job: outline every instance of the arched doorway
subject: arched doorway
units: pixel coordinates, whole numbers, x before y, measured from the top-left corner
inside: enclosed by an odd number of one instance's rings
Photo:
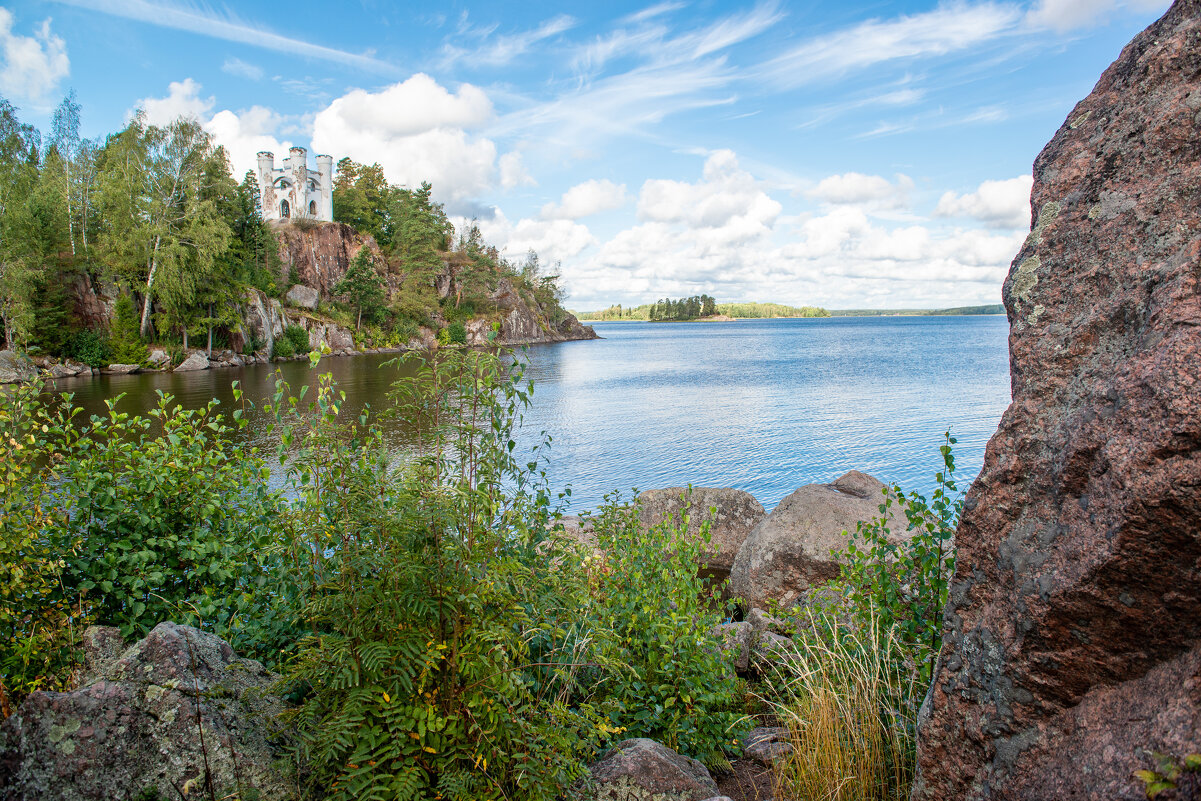
[[[287,200],[282,200],[280,204],[280,218],[290,218],[290,206]]]

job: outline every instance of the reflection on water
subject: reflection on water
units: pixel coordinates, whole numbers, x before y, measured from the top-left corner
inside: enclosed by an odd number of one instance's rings
[[[597,323],[602,340],[530,347],[527,353],[536,390],[519,439],[529,448],[544,430],[554,438],[548,473],[556,488],[572,485],[574,510],[592,508],[608,490],[684,485],[735,487],[753,493],[769,510],[800,484],[830,481],[852,468],[925,492],[932,488],[942,431],[950,426],[958,438],[957,463],[964,478],[974,477],[981,466],[984,448],[1009,400],[1005,317],[928,317],[924,318],[849,318],[668,324]],[[154,405],[156,389],[168,392],[189,408],[217,397],[227,409],[232,403],[231,382],[239,381],[249,400],[260,403],[274,392],[275,366],[257,365],[241,369],[64,380],[59,384],[90,412],[103,412],[103,398],[126,392],[121,408],[134,412]],[[380,410],[398,369],[381,367],[391,356],[324,359],[317,370],[332,373],[347,397],[346,412],[355,415],[366,403]],[[316,380],[306,361],[277,365],[294,388]],[[274,445],[253,411],[246,442],[269,451]],[[394,426],[390,435],[396,447],[404,447]]]

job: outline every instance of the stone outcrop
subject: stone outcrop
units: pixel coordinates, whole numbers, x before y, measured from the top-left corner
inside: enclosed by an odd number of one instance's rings
[[[38,374],[37,368],[28,358],[10,350],[0,350],[0,383],[22,383],[32,381]]]
[[[706,520],[710,521],[710,541],[705,554],[708,570],[723,577],[730,572],[737,554],[750,532],[767,515],[763,507],[749,492],[733,489],[697,487],[689,488],[676,487],[643,492],[638,497],[640,518],[643,525],[649,527],[671,519],[680,520],[685,513],[689,515],[688,538],[699,538],[702,525]]]
[[[1201,0],[1178,0],[1161,20],[1131,41],[1034,162],[1033,229],[1013,262],[1002,292],[1009,318],[1013,402],[987,448],[982,473],[970,491],[957,537],[958,555],[940,663],[920,728],[918,799],[1142,799],[1145,793],[1131,771],[1154,766],[1144,749],[1180,756],[1201,747]]]
[[[730,576],[730,595],[743,600],[747,606],[767,607],[772,602],[788,605],[795,603],[809,588],[837,577],[840,567],[832,555],[833,550],[845,548],[848,540],[843,531],[854,532],[858,523],[878,516],[885,486],[874,477],[852,470],[831,484],[815,484],[803,486],[788,496],[750,532],[735,558]],[[905,523],[897,524],[895,506],[890,518],[890,531],[898,541],[908,536]]]
[[[719,795],[718,787],[703,764],[649,739],[637,738],[622,741],[590,767],[591,776],[584,792],[577,796],[592,801],[702,801]]]
[[[301,284],[296,284],[289,289],[285,296],[286,301],[293,306],[310,310],[316,310],[319,300],[319,294],[317,289]]]
[[[268,801],[295,797],[273,764],[282,755],[269,736],[281,703],[267,691],[275,679],[258,662],[238,658],[227,643],[215,636],[190,627],[163,622],[136,644],[124,650],[115,630],[90,631],[85,638],[86,663],[80,688],[70,692],[34,692],[0,728],[0,798],[4,801],[89,801],[102,799],[255,797]]]
[[[128,363],[113,363],[102,369],[102,374],[115,375],[126,375],[136,373],[140,371],[140,365]]]
[[[178,365],[174,368],[174,372],[186,372],[210,369],[210,362],[204,352],[194,352],[189,355]]]
[[[379,248],[371,234],[361,234],[351,226],[343,223],[328,222],[301,226],[290,224],[272,226],[280,245],[281,268],[280,281],[287,286],[290,273],[294,271],[300,284],[317,290],[322,297],[330,297],[335,286],[345,275],[351,261],[363,247],[368,247],[374,256],[379,257]]]

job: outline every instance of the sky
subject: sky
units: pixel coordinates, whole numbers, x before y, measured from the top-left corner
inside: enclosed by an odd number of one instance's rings
[[[197,117],[227,150],[239,178],[263,149],[282,159],[291,145],[382,166],[391,182],[412,187],[426,180],[458,225],[473,219],[508,258],[522,262],[530,248],[561,274],[569,308],[584,310],[706,293],[722,301],[763,301],[834,308],[932,308],[1000,302],[1000,286],[1028,228],[1032,160],[1129,40],[1168,9],[1169,0],[842,0],[531,2],[314,2],[211,4],[158,0],[31,0],[0,5],[0,93],[43,131],[65,92],[74,89],[81,104],[83,136],[101,138],[120,129],[139,107],[157,125],[183,114]]]

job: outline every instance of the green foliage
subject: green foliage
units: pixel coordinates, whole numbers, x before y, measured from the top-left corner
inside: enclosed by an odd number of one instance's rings
[[[344,277],[333,289],[334,294],[345,297],[347,303],[356,311],[356,329],[361,327],[363,316],[367,315],[369,321],[374,319],[386,301],[386,285],[374,268],[370,251],[364,246],[351,261]]]
[[[530,643],[561,639],[542,599],[559,582],[537,546],[546,536],[550,502],[544,481],[512,458],[511,421],[529,393],[494,355],[463,350],[434,362],[420,362],[415,376],[396,385],[398,417],[414,426],[420,459],[391,465],[384,456],[380,432],[364,415],[356,424],[337,421],[342,397],[325,376],[307,414],[281,394],[274,408],[287,442],[297,448],[289,460],[299,502],[287,525],[289,580],[301,589],[305,622],[312,629],[285,678],[307,692],[294,716],[316,787],[328,788],[331,798],[426,799],[556,798],[582,771],[579,715],[567,707],[554,676],[535,675]],[[553,663],[552,654],[540,652],[538,662]]]
[[[701,295],[677,300],[667,299],[661,300],[651,306],[648,313],[649,321],[679,321],[694,320],[702,317],[715,315],[716,311],[716,301],[708,295]]]
[[[717,313],[740,319],[779,318],[818,318],[831,316],[829,311],[823,308],[814,306],[805,306],[797,307],[773,303],[746,302],[748,303],[726,303],[718,304]]]
[[[1201,754],[1193,753],[1179,759],[1167,754],[1152,751],[1148,754],[1156,763],[1156,768],[1134,771],[1134,777],[1142,781],[1147,799],[1154,799],[1162,793],[1178,789],[1182,776],[1189,774],[1195,791],[1201,784],[1196,778],[1201,772]]]
[[[161,392],[157,407],[144,417],[117,411],[119,398],[108,402],[108,412],[81,424],[68,395],[51,401],[35,386],[0,395],[0,436],[3,440],[3,539],[0,563],[6,602],[0,617],[0,678],[18,697],[40,686],[56,686],[70,666],[71,634],[89,623],[119,626],[126,637],[141,635],[164,619],[201,624],[238,643],[240,631],[270,617],[248,613],[258,601],[252,592],[267,576],[258,555],[271,537],[277,498],[268,490],[262,461],[232,440],[234,429],[244,424],[238,411],[232,427],[217,413],[215,400],[206,409],[186,411]]]
[[[451,323],[444,329],[447,334],[448,344],[465,345],[467,340],[467,334],[465,326],[462,322],[457,321]]]
[[[709,524],[704,522],[700,538],[687,536],[688,519],[666,521],[648,529],[642,526],[636,509],[621,503],[619,496],[610,495],[594,516],[585,516],[595,527],[598,546],[604,554],[594,576],[597,662],[609,667],[594,689],[598,709],[611,724],[607,731],[621,732],[621,737],[648,737],[713,766],[722,766],[749,724],[740,711],[743,686],[734,673],[731,660],[716,647],[712,631],[731,610],[720,602],[720,590],[708,587],[696,568],[709,538]]]
[[[844,598],[844,608],[861,626],[876,621],[883,630],[896,630],[896,642],[901,646],[900,659],[916,668],[923,689],[930,682],[941,641],[943,615],[955,562],[953,539],[964,503],[954,481],[955,465],[952,447],[957,441],[947,431],[940,450],[944,468],[936,473],[937,486],[930,500],[916,493],[905,494],[897,485],[885,489],[879,517],[859,523],[845,550],[835,556],[844,563],[842,574],[834,585]],[[903,516],[908,538],[898,542],[892,537],[890,518],[894,509]]]
[[[94,368],[104,367],[113,362],[113,351],[107,338],[89,329],[79,329],[72,333],[68,338],[63,350],[62,355],[89,365]]]
[[[295,356],[296,352],[291,340],[284,337],[280,337],[275,340],[273,345],[272,358],[279,359],[291,358]]]
[[[290,324],[284,328],[283,337],[290,343],[293,353],[299,355],[308,354],[311,350],[308,332],[303,327],[294,324]]]
[[[128,294],[122,293],[115,302],[110,337],[110,346],[112,350],[112,356],[116,363],[127,364],[143,364],[149,359],[148,348],[142,340],[139,331],[138,315],[132,299]]]

